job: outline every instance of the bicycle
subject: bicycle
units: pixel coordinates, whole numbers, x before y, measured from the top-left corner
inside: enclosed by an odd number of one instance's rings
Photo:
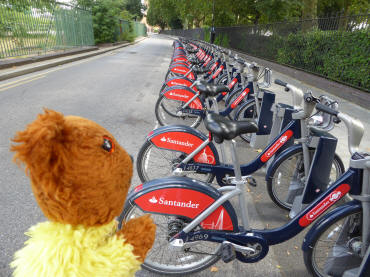
[[[156,224],[158,230],[155,244],[143,264],[143,268],[160,274],[179,275],[194,273],[210,266],[221,258],[225,263],[235,259],[247,263],[257,262],[266,256],[270,245],[275,245],[288,240],[298,234],[316,220],[349,192],[355,200],[338,207],[322,217],[306,235],[303,245],[305,263],[309,271],[318,276],[326,276],[324,266],[320,266],[314,254],[321,251],[318,247],[318,240],[325,230],[330,228],[336,233],[337,221],[344,218],[347,225],[354,228],[340,229],[346,240],[341,244],[351,255],[347,254],[347,261],[351,257],[356,257],[357,264],[351,265],[347,262],[340,272],[345,273],[356,270],[362,270],[361,276],[369,272],[370,210],[370,185],[369,181],[370,163],[370,155],[357,153],[363,132],[363,125],[357,120],[317,103],[316,109],[334,115],[345,123],[349,134],[349,144],[352,155],[349,169],[325,191],[288,223],[279,228],[259,230],[250,228],[245,199],[245,188],[246,180],[241,177],[243,173],[239,165],[234,138],[240,134],[247,131],[242,123],[237,122],[233,133],[224,131],[216,120],[208,123],[207,127],[216,141],[220,142],[224,140],[231,141],[230,145],[233,161],[235,179],[231,180],[233,185],[216,189],[206,183],[184,177],[171,177],[154,180],[138,186],[129,194],[124,210],[120,217],[120,221],[138,216],[143,213],[150,213]],[[239,226],[235,211],[229,200],[234,197],[238,197],[241,214],[242,226]],[[339,245],[339,240],[335,240],[328,254],[334,253],[335,260],[340,258],[334,247]],[[259,157],[266,157],[265,153]]]
[[[232,166],[225,164],[226,158],[221,147],[221,160],[216,147],[213,143],[211,136],[207,136],[195,129],[187,126],[177,125],[171,125],[158,128],[150,132],[147,137],[145,142],[138,153],[136,165],[139,177],[142,182],[146,182],[150,180],[171,175],[188,176],[211,183],[215,176],[219,185],[227,185],[233,173]],[[255,172],[293,143],[293,138],[297,139],[304,138],[306,133],[306,119],[309,118],[312,112],[314,103],[305,105],[304,111],[295,111],[296,114],[294,120],[291,113],[287,115],[288,120],[283,124],[279,124],[281,128],[274,130],[274,136],[262,152],[251,163],[241,165],[243,176],[247,176]],[[322,162],[330,162],[330,156],[334,165],[333,177],[334,180],[344,172],[344,166],[339,156],[335,155],[335,148],[325,148],[328,152],[327,160],[321,155]],[[304,159],[305,168],[309,168],[312,160],[302,147],[296,146],[293,151],[284,152],[289,153],[299,154],[307,158]],[[281,159],[269,164],[268,178],[275,179],[274,172],[280,172],[276,169],[282,163]],[[254,133],[258,131],[258,125],[253,121],[241,122],[249,132],[245,133]],[[210,164],[204,163],[199,159],[200,153],[205,149],[207,154],[213,157],[214,163]],[[294,98],[303,97],[301,90],[290,85],[291,90]],[[214,113],[211,117],[218,117],[226,123],[229,121]],[[255,183],[252,178],[246,177],[251,183]],[[308,171],[304,171],[305,175],[300,177],[308,176]],[[286,139],[280,144],[279,142],[282,138]],[[284,157],[291,157],[291,155],[285,154]],[[296,190],[296,195],[301,191]],[[260,157],[264,157],[262,161]]]

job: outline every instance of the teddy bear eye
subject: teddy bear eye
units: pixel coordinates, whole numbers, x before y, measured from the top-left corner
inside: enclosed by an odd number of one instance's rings
[[[106,136],[103,137],[103,142],[102,147],[103,149],[110,153],[113,153],[114,151],[114,144],[111,138],[110,138]]]

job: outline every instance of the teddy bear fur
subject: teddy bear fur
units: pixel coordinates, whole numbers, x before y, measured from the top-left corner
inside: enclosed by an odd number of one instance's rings
[[[25,165],[25,170],[31,181],[31,187],[37,202],[45,216],[54,224],[63,224],[72,228],[79,228],[95,230],[99,235],[103,227],[111,224],[122,211],[132,177],[132,162],[130,157],[110,133],[101,126],[94,122],[84,118],[75,116],[65,116],[61,113],[47,109],[42,113],[24,131],[18,132],[12,141],[11,151],[15,152],[14,159],[16,163]],[[153,245],[155,236],[155,226],[150,216],[144,216],[124,222],[121,230],[108,235],[117,237],[119,246],[130,245],[133,254],[138,261],[143,262],[147,253]],[[102,147],[106,139],[111,142],[112,147],[109,151]],[[17,267],[22,267],[20,263],[15,262]],[[46,268],[51,265],[43,264]],[[80,276],[77,272],[74,276]]]

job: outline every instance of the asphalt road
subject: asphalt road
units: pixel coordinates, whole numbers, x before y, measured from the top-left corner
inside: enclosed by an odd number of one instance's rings
[[[120,49],[100,56],[17,78],[0,83],[0,125],[1,129],[0,144],[0,168],[1,172],[0,183],[0,203],[1,207],[0,226],[0,276],[10,276],[11,271],[8,265],[14,252],[21,247],[25,239],[24,232],[31,226],[45,219],[35,201],[30,188],[29,180],[25,175],[12,161],[12,155],[9,151],[10,140],[17,131],[21,130],[41,112],[44,107],[57,110],[67,115],[71,114],[85,117],[95,121],[109,130],[129,153],[136,156],[146,136],[156,125],[154,113],[154,105],[166,73],[172,52],[171,40],[160,36],[147,39],[135,45]],[[303,238],[303,233],[292,240],[277,246],[271,247],[268,256],[257,264],[242,264],[236,261],[226,264],[218,262],[213,269],[207,269],[193,276],[309,276],[304,266],[300,248]],[[288,221],[287,214],[275,206],[268,198],[262,176],[257,178],[259,186],[250,190],[249,203],[253,228],[269,228],[281,226]],[[243,161],[249,160],[258,154],[240,142],[240,151]],[[137,276],[156,276],[144,271],[140,271]],[[132,184],[139,184],[136,172]]]

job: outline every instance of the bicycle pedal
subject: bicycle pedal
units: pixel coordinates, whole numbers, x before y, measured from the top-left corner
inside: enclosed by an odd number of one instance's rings
[[[223,262],[228,263],[235,259],[236,257],[235,249],[233,245],[232,244],[228,242],[224,242],[222,245],[221,253],[221,257],[223,261]]]
[[[247,181],[250,186],[257,187],[257,182],[255,178],[253,177],[249,177],[248,176]]]

